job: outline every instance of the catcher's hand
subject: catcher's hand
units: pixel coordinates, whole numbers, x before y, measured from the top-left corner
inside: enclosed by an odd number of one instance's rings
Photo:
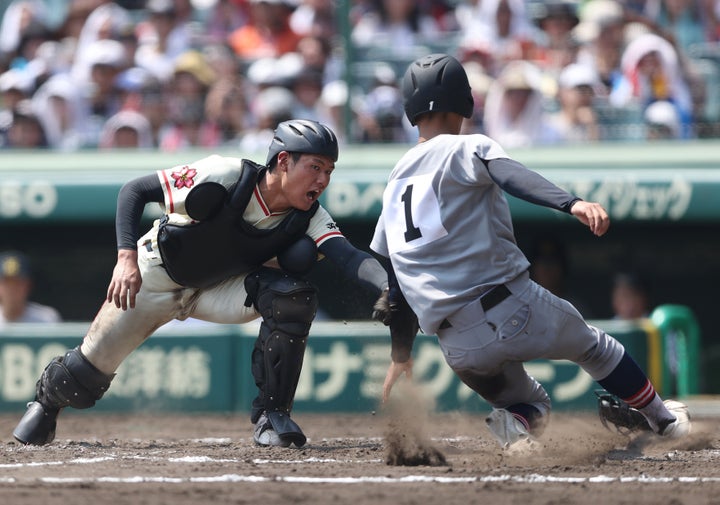
[[[389,288],[385,288],[375,303],[373,307],[372,317],[373,319],[383,323],[384,325],[389,326],[392,320],[393,313],[397,311],[398,307],[396,303],[391,302],[389,294],[390,292]]]
[[[125,310],[135,308],[136,297],[142,284],[142,277],[138,265],[138,254],[136,250],[130,250],[122,249],[118,251],[118,259],[113,271],[112,278],[108,288],[106,298],[108,303],[114,303],[116,307]]]
[[[392,361],[386,375],[383,386],[383,403],[387,402],[392,388],[395,383],[402,374],[405,374],[408,379],[412,379],[412,373],[413,361],[411,357],[408,361],[400,363]]]

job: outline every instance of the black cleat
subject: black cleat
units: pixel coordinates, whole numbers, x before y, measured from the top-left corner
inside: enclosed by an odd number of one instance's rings
[[[40,402],[35,401],[28,403],[26,412],[18,424],[13,432],[13,436],[21,443],[27,445],[44,445],[48,444],[54,440],[55,436],[57,420],[60,410],[58,409],[46,409]]]

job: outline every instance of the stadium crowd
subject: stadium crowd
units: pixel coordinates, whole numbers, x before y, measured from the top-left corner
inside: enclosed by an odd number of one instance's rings
[[[235,147],[246,152],[264,152],[277,123],[294,117],[322,120],[336,131],[343,143],[412,142],[414,133],[404,116],[399,82],[408,63],[423,53],[446,52],[457,57],[468,71],[475,96],[475,114],[465,125],[466,130],[490,135],[507,148],[566,143],[720,137],[720,0],[384,0],[117,0],[17,0],[0,3],[0,147],[70,151],[85,149],[140,148],[174,151],[192,147]]]

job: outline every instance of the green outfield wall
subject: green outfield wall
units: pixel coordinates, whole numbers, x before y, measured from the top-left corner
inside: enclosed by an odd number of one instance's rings
[[[718,221],[720,214],[720,171],[720,142],[697,142],[688,143],[659,143],[651,145],[607,145],[519,150],[510,154],[578,196],[603,203],[613,219],[628,221],[674,222],[695,221]],[[81,222],[108,222],[114,219],[117,192],[123,183],[136,176],[179,165],[189,164],[213,153],[193,150],[173,154],[133,150],[68,153],[6,151],[0,154],[0,223],[28,223],[47,221],[64,223]],[[321,202],[337,220],[372,222],[379,216],[382,193],[390,170],[408,146],[367,145],[343,148],[331,184],[321,198]],[[566,219],[564,215],[512,199],[511,205],[515,219],[535,221]],[[263,154],[223,151],[223,155],[263,159]]]
[[[251,354],[259,326],[255,324],[239,325],[215,325],[189,323],[162,328],[128,357],[121,366],[108,393],[95,407],[100,411],[182,411],[223,412],[248,410],[256,391],[249,367]],[[383,380],[389,363],[390,345],[386,328],[378,323],[362,322],[318,322],[313,325],[295,403],[296,411],[321,412],[371,412],[377,408]],[[662,330],[649,319],[636,322],[598,321],[594,323],[616,336],[649,375],[660,392],[682,397],[696,392],[698,367],[690,359],[697,359],[697,335],[682,335],[693,322],[691,315],[678,313],[679,308],[673,307],[671,312],[663,316]],[[65,323],[56,325],[21,325],[9,328],[0,340],[0,411],[21,412],[34,395],[36,381],[51,358],[80,343],[88,325]],[[414,377],[438,410],[487,410],[488,406],[460,382],[445,363],[435,336],[419,335],[414,348]],[[595,408],[596,383],[575,364],[565,361],[538,360],[527,364],[528,372],[544,384],[558,410]],[[682,342],[687,352],[672,355],[666,342],[671,333],[675,343]]]

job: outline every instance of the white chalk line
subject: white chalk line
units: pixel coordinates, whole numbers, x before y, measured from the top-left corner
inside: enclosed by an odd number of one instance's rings
[[[602,475],[586,477],[561,477],[549,475],[531,474],[522,476],[512,475],[494,475],[470,477],[457,477],[414,475],[395,478],[383,476],[338,477],[318,477],[284,476],[265,477],[253,475],[223,474],[223,475],[199,477],[150,477],[146,476],[118,477],[111,476],[90,478],[80,477],[43,477],[35,480],[43,483],[54,484],[131,484],[154,483],[172,484],[203,483],[248,483],[281,482],[304,484],[364,484],[368,483],[383,484],[416,483],[490,483],[505,482],[523,484],[552,484],[556,483],[567,484],[625,484],[629,483],[656,484],[677,483],[681,484],[712,483],[720,482],[720,477],[700,477],[690,476],[680,477],[650,476],[614,477]],[[20,482],[13,478],[0,478],[0,485]]]
[[[316,484],[321,483],[349,484],[362,483],[481,483],[504,482],[529,484],[576,483],[604,484],[611,483],[643,483],[650,484],[673,483],[720,483],[720,477],[678,476],[652,476],[646,475],[623,477],[616,477],[601,475],[585,477],[572,477],[535,474],[519,475],[494,475],[459,477],[413,475],[395,478],[386,476],[332,477],[273,476],[267,477],[253,475],[223,474],[222,475],[199,477],[150,477],[146,476],[118,477],[109,476],[89,478],[85,477],[43,477],[26,481],[56,484],[70,484],[113,483],[126,484],[149,483],[185,483],[280,482]],[[11,469],[49,466],[93,464],[117,460],[137,460],[167,462],[180,464],[225,463],[247,463],[247,459],[225,458],[215,458],[206,456],[165,457],[133,455],[111,455],[92,458],[75,458],[64,461],[55,461],[0,464],[0,469]],[[254,465],[291,465],[337,463],[357,464],[362,463],[380,463],[381,459],[366,459],[360,460],[310,457],[301,459],[264,459],[258,458],[251,460]],[[17,483],[22,481],[11,476],[0,476],[0,485]],[[226,439],[195,439],[208,443],[226,443]]]
[[[184,463],[246,463],[247,459],[233,458],[216,458],[205,456],[163,457],[132,455],[120,456],[110,455],[96,458],[76,458],[65,461],[53,461],[22,463],[6,463],[0,464],[0,469],[11,469],[53,466],[88,464],[119,460],[139,460],[155,462]],[[263,459],[257,458],[250,461],[256,465],[280,464],[291,465],[314,464],[330,464],[345,463],[349,464],[378,463],[384,461],[380,459],[346,459],[310,457],[301,459],[288,460],[278,459]]]
[[[494,475],[459,477],[415,475],[394,478],[385,476],[330,477],[275,476],[269,477],[235,474],[223,474],[214,476],[194,477],[137,476],[129,477],[117,477],[109,476],[89,478],[85,477],[41,477],[30,481],[52,484],[74,484],[111,483],[122,484],[155,483],[181,484],[186,483],[280,482],[307,484],[330,483],[335,484],[375,483],[382,484],[405,483],[481,483],[504,482],[529,484],[576,483],[603,484],[614,483],[644,483],[649,484],[672,483],[720,483],[720,477],[678,476],[655,476],[645,475],[625,477],[614,477],[602,475],[583,477],[573,477],[535,474],[521,475]],[[76,458],[64,461],[0,464],[0,468],[10,469],[68,465],[85,465],[117,460],[135,460],[160,461],[180,464],[195,463],[241,463],[247,460],[228,458],[214,458],[206,456],[170,457],[132,456],[120,456],[112,455],[94,458]],[[282,464],[299,465],[303,464],[344,463],[352,464],[363,463],[380,463],[381,459],[365,460],[357,460],[312,457],[301,459],[289,460],[267,459],[252,459],[255,465]],[[0,476],[0,485],[17,483],[21,481],[10,476]]]

